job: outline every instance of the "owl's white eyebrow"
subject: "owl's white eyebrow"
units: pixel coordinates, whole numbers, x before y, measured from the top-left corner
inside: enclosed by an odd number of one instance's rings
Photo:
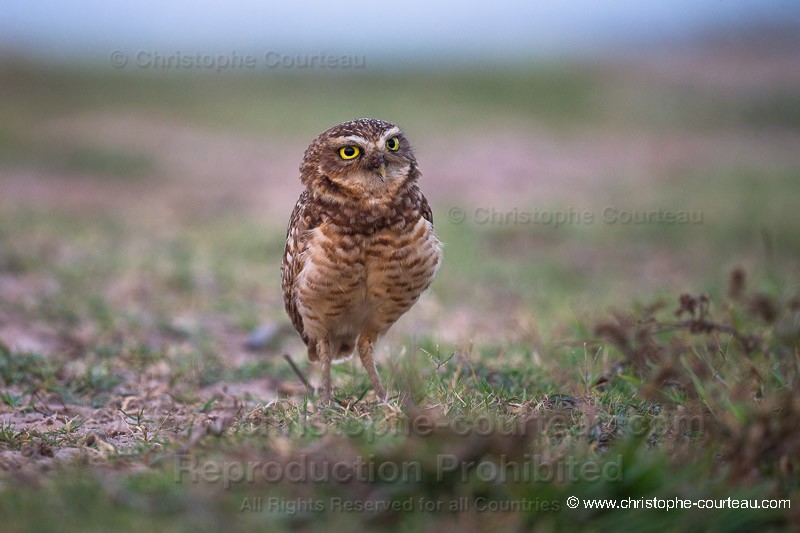
[[[357,144],[366,145],[368,142],[366,138],[356,135],[352,135],[344,137],[340,137],[341,140]]]
[[[401,133],[399,127],[393,127],[381,136],[381,144],[390,138]]]

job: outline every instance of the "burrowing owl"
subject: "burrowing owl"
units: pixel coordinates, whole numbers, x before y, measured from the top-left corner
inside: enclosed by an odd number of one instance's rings
[[[416,184],[420,174],[410,143],[396,125],[378,119],[358,119],[337,125],[320,134],[307,148],[300,168],[301,180],[305,187],[291,215],[282,265],[282,284],[285,306],[294,326],[306,344],[310,361],[320,361],[322,368],[322,403],[329,403],[331,396],[330,365],[332,360],[348,357],[356,347],[379,398],[384,399],[386,395],[372,357],[376,339],[413,305],[431,283],[441,261],[441,244],[434,234],[430,206]]]

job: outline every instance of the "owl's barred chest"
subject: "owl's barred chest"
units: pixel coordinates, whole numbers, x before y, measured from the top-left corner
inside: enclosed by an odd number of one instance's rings
[[[304,266],[301,273],[300,294],[301,310],[308,329],[358,330],[364,328],[382,331],[386,329],[413,305],[431,283],[440,262],[440,243],[433,233],[432,225],[421,216],[411,224],[386,228],[367,235],[343,231],[334,224],[324,224],[312,230],[308,237]]]

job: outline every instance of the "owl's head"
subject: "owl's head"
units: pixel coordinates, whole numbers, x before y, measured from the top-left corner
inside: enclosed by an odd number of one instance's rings
[[[362,118],[342,123],[323,132],[308,146],[300,169],[302,182],[308,187],[339,196],[343,195],[361,199],[391,196],[404,185],[417,179],[419,174],[415,157],[408,141],[396,125],[382,120]]]

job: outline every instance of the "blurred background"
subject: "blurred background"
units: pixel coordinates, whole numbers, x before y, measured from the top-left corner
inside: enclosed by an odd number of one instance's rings
[[[622,519],[648,530],[740,530],[800,524],[797,509],[689,512],[567,510],[565,497],[762,498],[798,498],[797,311],[800,305],[800,4],[797,0],[605,0],[473,2],[338,2],[229,0],[214,7],[192,1],[2,0],[0,4],[0,515],[8,531],[119,530],[218,530],[253,523],[259,531],[324,527],[329,531],[451,524],[460,530],[558,530],[584,523],[592,530],[617,530]],[[431,289],[390,331],[377,350],[378,368],[394,399],[377,403],[358,358],[334,367],[333,380],[344,409],[319,409],[282,355],[290,355],[303,374],[318,382],[284,310],[279,277],[287,222],[301,189],[298,167],[309,141],[333,124],[359,117],[377,117],[399,124],[414,146],[445,258]],[[378,461],[423,461],[422,482],[309,483],[252,481],[271,461],[348,459],[356,456]],[[317,513],[299,504],[329,495],[393,502],[488,496],[510,512],[424,513]],[[460,483],[438,467],[444,451],[481,464],[529,456],[549,474],[530,483],[486,481],[477,467]],[[670,322],[681,293],[710,294],[710,317],[722,326],[691,322],[691,332]],[[478,431],[391,432],[430,414],[432,420],[477,420]],[[250,484],[217,484],[206,466],[220,466],[231,481],[246,463]],[[482,431],[491,420],[524,422],[524,432]],[[172,459],[199,458],[200,484]],[[625,480],[607,475],[605,466],[624,461]],[[244,495],[257,496],[259,512],[242,512]],[[707,300],[682,299],[703,315]],[[268,503],[285,494],[291,507]],[[657,323],[646,318],[662,302]]]
[[[800,5],[790,0],[636,2],[581,0],[562,5],[513,1],[500,4],[405,2],[344,5],[303,1],[276,5],[240,0],[205,10],[190,2],[140,2],[120,6],[98,1],[9,1],[0,14],[0,339],[46,351],[64,340],[57,332],[80,323],[87,337],[122,328],[206,328],[220,339],[229,331],[235,340],[265,321],[285,326],[278,275],[286,222],[300,190],[297,169],[308,142],[331,124],[367,115],[399,123],[415,146],[423,174],[421,185],[434,207],[436,227],[446,245],[445,263],[428,299],[397,330],[399,336],[425,330],[440,342],[508,343],[536,335],[559,338],[566,327],[608,309],[684,290],[719,293],[730,270],[738,265],[758,274],[767,291],[798,274],[800,177]]]

